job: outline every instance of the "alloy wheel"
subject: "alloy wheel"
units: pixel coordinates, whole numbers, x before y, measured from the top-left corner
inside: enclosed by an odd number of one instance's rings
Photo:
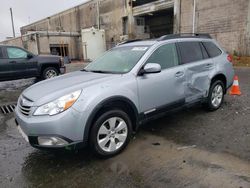
[[[126,141],[128,134],[128,127],[126,123],[122,118],[118,117],[112,117],[108,119],[100,126],[97,136],[97,140],[99,147],[103,150],[107,152],[113,152],[121,148]]]
[[[211,102],[213,106],[217,108],[219,105],[220,107],[223,97],[223,90],[222,86],[218,84],[218,85],[215,86],[212,92]]]
[[[52,78],[57,76],[57,72],[54,70],[48,70],[46,73],[46,79]]]

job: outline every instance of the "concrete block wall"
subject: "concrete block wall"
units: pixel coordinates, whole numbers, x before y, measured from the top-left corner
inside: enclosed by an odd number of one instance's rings
[[[16,37],[18,38],[15,38],[3,41],[3,42],[0,43],[4,45],[9,45],[14,46],[23,47],[23,45],[21,37]]]
[[[111,47],[113,42],[115,41],[119,41],[120,39],[120,37],[123,33],[122,17],[127,16],[125,8],[126,4],[126,1],[116,1],[108,0],[104,0],[100,2],[100,19],[101,29],[104,29],[106,33],[106,35],[107,47],[110,48]]]
[[[248,24],[247,16],[249,12],[249,0],[219,0],[221,1],[213,0],[196,0],[196,11],[195,32],[200,33],[210,33],[228,52],[232,53],[236,53],[240,55],[250,55],[249,48],[249,36],[247,32],[247,22]],[[193,0],[181,0],[181,27],[180,31],[184,33],[192,32],[193,8]]]
[[[28,25],[21,28],[21,32],[23,35],[30,31],[59,31],[76,32],[80,31],[79,19],[78,12],[79,11],[79,7],[75,7],[75,8],[70,9],[46,18]]]
[[[83,4],[73,8],[54,15],[29,25],[25,26],[21,28],[21,33],[25,34],[29,31],[58,31],[59,25],[63,31],[72,32],[78,32],[82,29],[93,27],[98,28],[97,13],[97,6],[96,2],[91,2]],[[105,30],[106,32],[107,47],[110,48],[113,46],[114,41],[118,41],[120,39],[120,35],[122,35],[122,17],[126,15],[125,12],[125,7],[126,1],[101,0],[99,5],[100,13],[100,28]],[[79,55],[76,57],[82,57],[82,52],[78,51],[83,47],[79,39],[75,39],[74,43],[78,45],[76,48]],[[42,48],[47,48],[46,42],[41,44],[41,53],[45,52]],[[44,44],[46,47],[43,46],[42,44]],[[47,40],[47,42],[52,42]]]

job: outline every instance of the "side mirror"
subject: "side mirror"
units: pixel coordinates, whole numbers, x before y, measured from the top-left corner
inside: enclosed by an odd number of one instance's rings
[[[29,59],[33,58],[33,55],[31,54],[27,54],[27,58]]]
[[[139,73],[141,75],[146,74],[157,73],[161,72],[161,66],[159,64],[155,63],[149,63],[145,65],[144,68],[143,67]]]

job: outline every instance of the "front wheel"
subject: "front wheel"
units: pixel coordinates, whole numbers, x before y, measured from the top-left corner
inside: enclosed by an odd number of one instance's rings
[[[45,79],[43,80],[48,79],[55,77],[59,75],[59,72],[56,68],[52,67],[47,67],[49,68],[45,68],[42,74],[42,79]]]
[[[96,154],[100,157],[102,157],[107,158],[115,155],[119,153],[128,145],[131,135],[132,130],[132,126],[131,121],[129,117],[124,111],[118,110],[111,110],[101,115],[95,122],[91,131],[90,144],[91,148],[94,152]]]
[[[207,100],[206,106],[208,110],[213,111],[214,111],[220,108],[221,104],[223,103],[224,97],[225,86],[223,82],[220,80],[218,80],[212,83],[210,88],[209,93]]]

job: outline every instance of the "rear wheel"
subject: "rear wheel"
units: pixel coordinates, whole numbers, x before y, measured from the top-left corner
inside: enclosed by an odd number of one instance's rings
[[[100,157],[104,157],[107,158],[115,155],[119,153],[126,147],[129,142],[131,135],[132,130],[132,126],[131,121],[129,117],[124,111],[118,110],[111,110],[107,112],[106,112],[99,117],[95,122],[91,131],[90,142],[91,147],[95,154],[96,154]]]
[[[210,88],[209,93],[206,104],[206,108],[211,111],[214,111],[220,108],[222,103],[223,103],[224,97],[225,86],[223,82],[220,80],[218,80],[212,83]]]
[[[45,68],[42,74],[42,79],[45,79],[43,80],[48,79],[55,77],[59,75],[59,72],[56,68],[52,67],[47,67],[49,68]]]

